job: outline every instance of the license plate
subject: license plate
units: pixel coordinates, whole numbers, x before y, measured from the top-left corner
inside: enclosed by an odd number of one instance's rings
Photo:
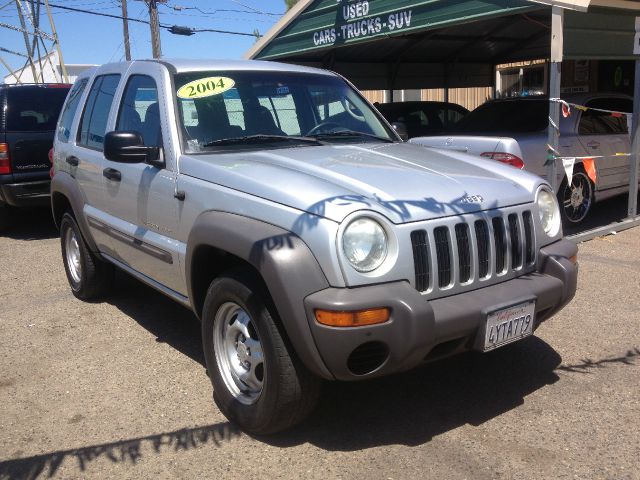
[[[534,321],[535,309],[535,301],[528,301],[523,303],[489,313],[487,317],[484,340],[484,352],[489,351],[504,345],[518,340],[532,334]]]

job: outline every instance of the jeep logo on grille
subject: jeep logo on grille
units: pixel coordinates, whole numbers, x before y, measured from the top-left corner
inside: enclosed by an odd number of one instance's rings
[[[478,195],[471,195],[469,196],[464,197],[461,199],[461,203],[468,204],[478,203],[482,203],[484,199],[483,198],[482,196]]]

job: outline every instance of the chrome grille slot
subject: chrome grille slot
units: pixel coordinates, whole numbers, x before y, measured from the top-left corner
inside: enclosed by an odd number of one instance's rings
[[[471,277],[471,248],[469,234],[469,226],[465,223],[460,223],[455,226],[455,230],[458,250],[459,274],[461,283],[467,283]]]
[[[486,221],[482,220],[475,221],[476,238],[478,254],[478,274],[479,278],[487,278],[489,271],[489,250],[490,248],[488,227]]]
[[[451,283],[451,247],[449,241],[448,227],[436,227],[434,231],[435,244],[438,264],[438,284],[440,288],[448,287]]]
[[[429,251],[428,238],[425,229],[411,232],[411,237],[414,259],[415,281],[415,286],[418,291],[426,291],[429,287],[430,278]]]
[[[496,273],[504,273],[506,260],[506,243],[504,223],[503,219],[500,217],[495,217],[492,219],[493,233],[494,231],[495,252],[496,264],[495,262]]]
[[[529,205],[525,211],[520,205],[499,210],[467,214],[462,216],[443,218],[424,222],[421,228],[410,231],[415,274],[414,285],[416,289],[432,298],[437,298],[477,288],[481,285],[490,285],[510,279],[534,270],[537,254],[534,218]]]
[[[518,216],[515,214],[510,214],[508,217],[509,229],[511,252],[511,265],[513,269],[517,269],[522,267],[522,247],[520,231],[518,221]]]

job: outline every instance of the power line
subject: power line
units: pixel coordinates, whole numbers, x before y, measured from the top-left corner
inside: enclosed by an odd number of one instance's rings
[[[193,33],[206,32],[226,34],[234,35],[255,37],[255,33],[240,32],[217,29],[191,29],[188,27],[180,27],[159,23],[160,28],[166,29],[170,31],[174,27],[190,29]],[[121,20],[123,20],[123,16],[119,15],[105,13],[65,6],[49,3],[49,7],[75,12],[88,14]],[[128,21],[150,25],[149,21],[128,17]],[[0,26],[6,26],[1,24],[0,24]],[[40,2],[38,3],[42,4],[44,3]],[[12,28],[16,27],[9,27]]]

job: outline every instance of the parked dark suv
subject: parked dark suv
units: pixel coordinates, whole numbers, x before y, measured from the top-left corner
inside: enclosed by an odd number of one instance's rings
[[[0,230],[8,224],[11,211],[14,207],[22,207],[48,204],[50,183],[49,172],[51,165],[47,155],[52,146],[57,120],[70,86],[66,84],[30,84],[28,85],[0,85]]]

